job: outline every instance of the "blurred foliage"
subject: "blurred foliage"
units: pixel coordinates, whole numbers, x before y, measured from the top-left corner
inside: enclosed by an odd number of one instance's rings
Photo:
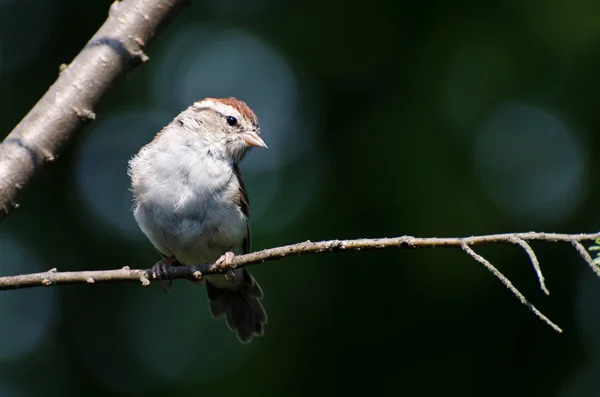
[[[595,244],[595,245],[590,246],[589,250],[596,254],[596,257],[592,259],[594,260],[592,262],[597,265],[600,266],[600,252],[594,252],[596,251],[600,251],[600,239],[596,239]]]
[[[514,231],[584,232],[598,230],[598,162],[600,158],[600,113],[598,107],[600,52],[599,2],[590,0],[454,2],[432,1],[274,1],[194,1],[166,30],[149,52],[151,60],[116,85],[97,111],[99,117],[61,159],[30,187],[19,211],[10,215],[0,229],[1,273],[7,275],[50,269],[75,270],[151,266],[159,257],[132,222],[125,161],[191,101],[210,96],[234,95],[247,101],[259,115],[269,151],[254,151],[242,166],[253,203],[253,249],[259,249],[306,240],[409,235],[455,236]],[[1,293],[0,396],[51,395],[308,395],[368,392],[384,395],[505,396],[597,396],[600,392],[600,316],[600,284],[570,246],[534,244],[551,293],[547,298],[538,289],[534,272],[520,247],[496,246],[476,249],[504,272],[525,295],[566,332],[560,336],[532,315],[490,273],[459,250],[393,250],[298,257],[252,267],[265,292],[269,321],[264,337],[242,347],[222,321],[210,320],[203,288],[178,281],[168,297],[156,286],[146,289],[133,285],[80,286]],[[0,125],[7,134],[57,77],[59,64],[70,61],[106,18],[109,2],[65,0],[6,0],[0,3]]]

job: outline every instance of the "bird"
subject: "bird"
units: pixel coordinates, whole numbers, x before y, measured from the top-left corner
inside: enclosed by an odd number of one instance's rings
[[[166,293],[171,286],[169,279],[167,288],[164,283],[168,267],[212,263],[224,267],[231,264],[236,255],[250,253],[251,239],[249,222],[250,202],[240,171],[239,163],[252,147],[268,148],[262,138],[258,118],[246,103],[233,97],[223,98],[206,98],[194,103],[178,115],[129,160],[128,169],[133,197],[133,215],[141,230],[163,257],[151,268]],[[249,343],[253,337],[263,335],[267,317],[262,301],[263,291],[252,275],[244,268],[237,268],[225,274],[204,275],[211,316],[215,318],[225,315],[226,323],[242,343]]]

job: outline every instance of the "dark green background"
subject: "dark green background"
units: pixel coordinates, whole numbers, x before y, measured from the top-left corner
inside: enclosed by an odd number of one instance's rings
[[[257,111],[268,145],[278,133],[281,143],[250,155],[256,165],[288,149],[292,155],[259,172],[245,170],[252,203],[268,202],[262,185],[278,184],[261,216],[252,218],[254,250],[308,240],[395,236],[461,236],[515,231],[592,232],[599,226],[597,174],[599,147],[600,2],[590,0],[562,1],[284,1],[238,1],[193,3],[176,18],[148,52],[151,60],[116,85],[97,110],[98,119],[81,133],[80,138],[27,192],[20,209],[9,216],[0,229],[1,275],[46,270],[92,270],[151,266],[159,257],[141,234],[126,239],[114,225],[122,215],[98,214],[82,197],[80,179],[95,182],[96,171],[120,184],[122,197],[126,197],[126,159],[189,103],[175,103],[152,87],[180,86],[183,76],[176,67],[200,45],[220,45],[218,34],[191,34],[185,46],[173,51],[175,39],[192,26],[213,26],[209,32],[236,32],[256,39],[291,70],[296,84],[294,112],[276,131],[269,130],[269,103],[280,101],[276,84],[241,89],[238,72],[248,67],[245,58],[263,54],[226,47],[233,66],[221,69],[219,78],[233,81],[226,88],[193,92],[196,99],[220,95],[237,95]],[[476,249],[505,273],[535,305],[565,330],[557,335],[516,300],[485,268],[456,249],[394,250],[332,254],[293,258],[252,267],[261,283],[270,317],[265,336],[244,347],[222,323],[210,320],[203,288],[176,281],[169,296],[154,285],[147,289],[135,284],[62,287],[0,293],[0,396],[59,395],[323,395],[359,393],[419,396],[599,396],[598,292],[600,284],[570,246],[535,243],[551,295],[545,298],[522,249],[503,245]],[[71,0],[21,0],[0,2],[0,124],[7,135],[57,77],[59,65],[72,59],[106,18],[109,3]],[[133,111],[151,115],[157,106],[162,110],[154,127],[136,126],[135,121],[114,122],[110,140],[99,129],[113,114]],[[103,187],[89,194],[126,214],[128,209]],[[82,172],[81,160],[89,146],[104,139],[105,151],[96,152]],[[140,141],[126,150],[115,137]],[[191,68],[195,81],[215,79]],[[497,118],[494,140],[483,139]]]

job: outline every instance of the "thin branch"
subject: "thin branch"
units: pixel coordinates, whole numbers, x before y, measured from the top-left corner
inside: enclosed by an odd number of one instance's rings
[[[600,276],[600,269],[595,265],[591,256],[587,251],[580,241],[575,240],[570,242],[572,243],[572,244],[591,269],[599,278]]]
[[[508,279],[488,261],[470,248],[467,243],[463,240],[462,245],[462,249],[474,259],[478,262],[482,264],[510,290],[513,294],[537,316],[555,330],[560,333],[562,333],[562,329],[555,324],[544,315],[533,305],[526,300],[526,299]]]
[[[120,77],[126,74],[138,65],[149,59],[144,52],[150,42],[166,24],[167,20],[174,16],[190,0],[117,0],[111,6],[108,18],[70,65],[61,65],[58,79],[18,125],[13,130],[0,145],[0,221],[12,210],[17,208],[22,191],[35,175],[48,164],[53,163],[82,126],[94,119],[96,106],[112,84]]]
[[[410,236],[391,238],[344,240],[336,240],[317,242],[308,241],[296,244],[263,250],[245,255],[236,256],[229,266],[218,266],[212,263],[189,266],[169,267],[167,277],[173,279],[201,280],[205,275],[227,272],[232,269],[263,262],[275,260],[291,256],[332,252],[369,250],[393,248],[429,248],[442,247],[461,248],[474,259],[485,266],[495,276],[525,305],[538,317],[559,333],[563,331],[530,303],[526,299],[513,285],[510,281],[487,260],[473,251],[472,246],[502,243],[519,245],[526,251],[536,271],[541,287],[546,291],[538,260],[528,242],[533,241],[556,242],[566,242],[572,244],[596,274],[600,277],[600,270],[594,265],[591,257],[581,242],[600,239],[600,232],[591,234],[563,234],[528,232],[487,235],[462,238],[418,238]],[[59,272],[55,269],[41,273],[4,277],[0,277],[0,290],[8,290],[32,287],[75,284],[89,284],[123,282],[139,282],[144,286],[149,286],[156,277],[151,268],[134,270],[126,266],[121,269],[115,270],[72,272]]]
[[[547,295],[549,295],[549,292],[545,285],[545,279],[543,275],[540,267],[539,262],[535,253],[529,244],[525,240],[515,237],[510,240],[515,244],[523,248],[529,257],[538,278],[538,281],[543,292]]]
[[[244,255],[236,256],[233,261],[231,267],[235,268],[279,259],[292,256],[332,252],[368,250],[394,248],[424,248],[445,247],[462,248],[464,243],[473,246],[501,243],[514,244],[516,239],[527,241],[564,242],[573,244],[600,238],[600,233],[588,234],[560,234],[528,232],[529,233],[499,234],[461,238],[418,238],[410,236],[391,238],[344,240],[336,240],[317,242],[308,241],[296,244],[263,250]],[[149,285],[150,280],[154,279],[151,269],[142,269],[134,270],[126,267],[118,270],[86,271],[82,272],[57,272],[56,269],[42,273],[4,277],[0,277],[0,290],[5,290],[44,286],[71,284],[84,284],[141,281],[143,285]],[[227,268],[218,268],[213,264],[202,264],[193,266],[169,267],[168,276],[172,279],[183,279],[196,280],[205,275],[226,272]]]

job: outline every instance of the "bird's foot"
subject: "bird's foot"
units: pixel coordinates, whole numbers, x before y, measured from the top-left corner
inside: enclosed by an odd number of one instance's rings
[[[174,256],[169,256],[171,257],[164,258],[157,262],[152,268],[152,273],[154,278],[158,279],[162,290],[166,293],[169,293],[172,285],[172,279],[168,275],[168,267],[176,265],[177,261]]]
[[[235,277],[235,271],[231,268],[235,255],[232,251],[228,251],[219,258],[215,263],[214,268],[221,270],[228,270],[225,272],[225,276],[228,281],[233,281]]]

